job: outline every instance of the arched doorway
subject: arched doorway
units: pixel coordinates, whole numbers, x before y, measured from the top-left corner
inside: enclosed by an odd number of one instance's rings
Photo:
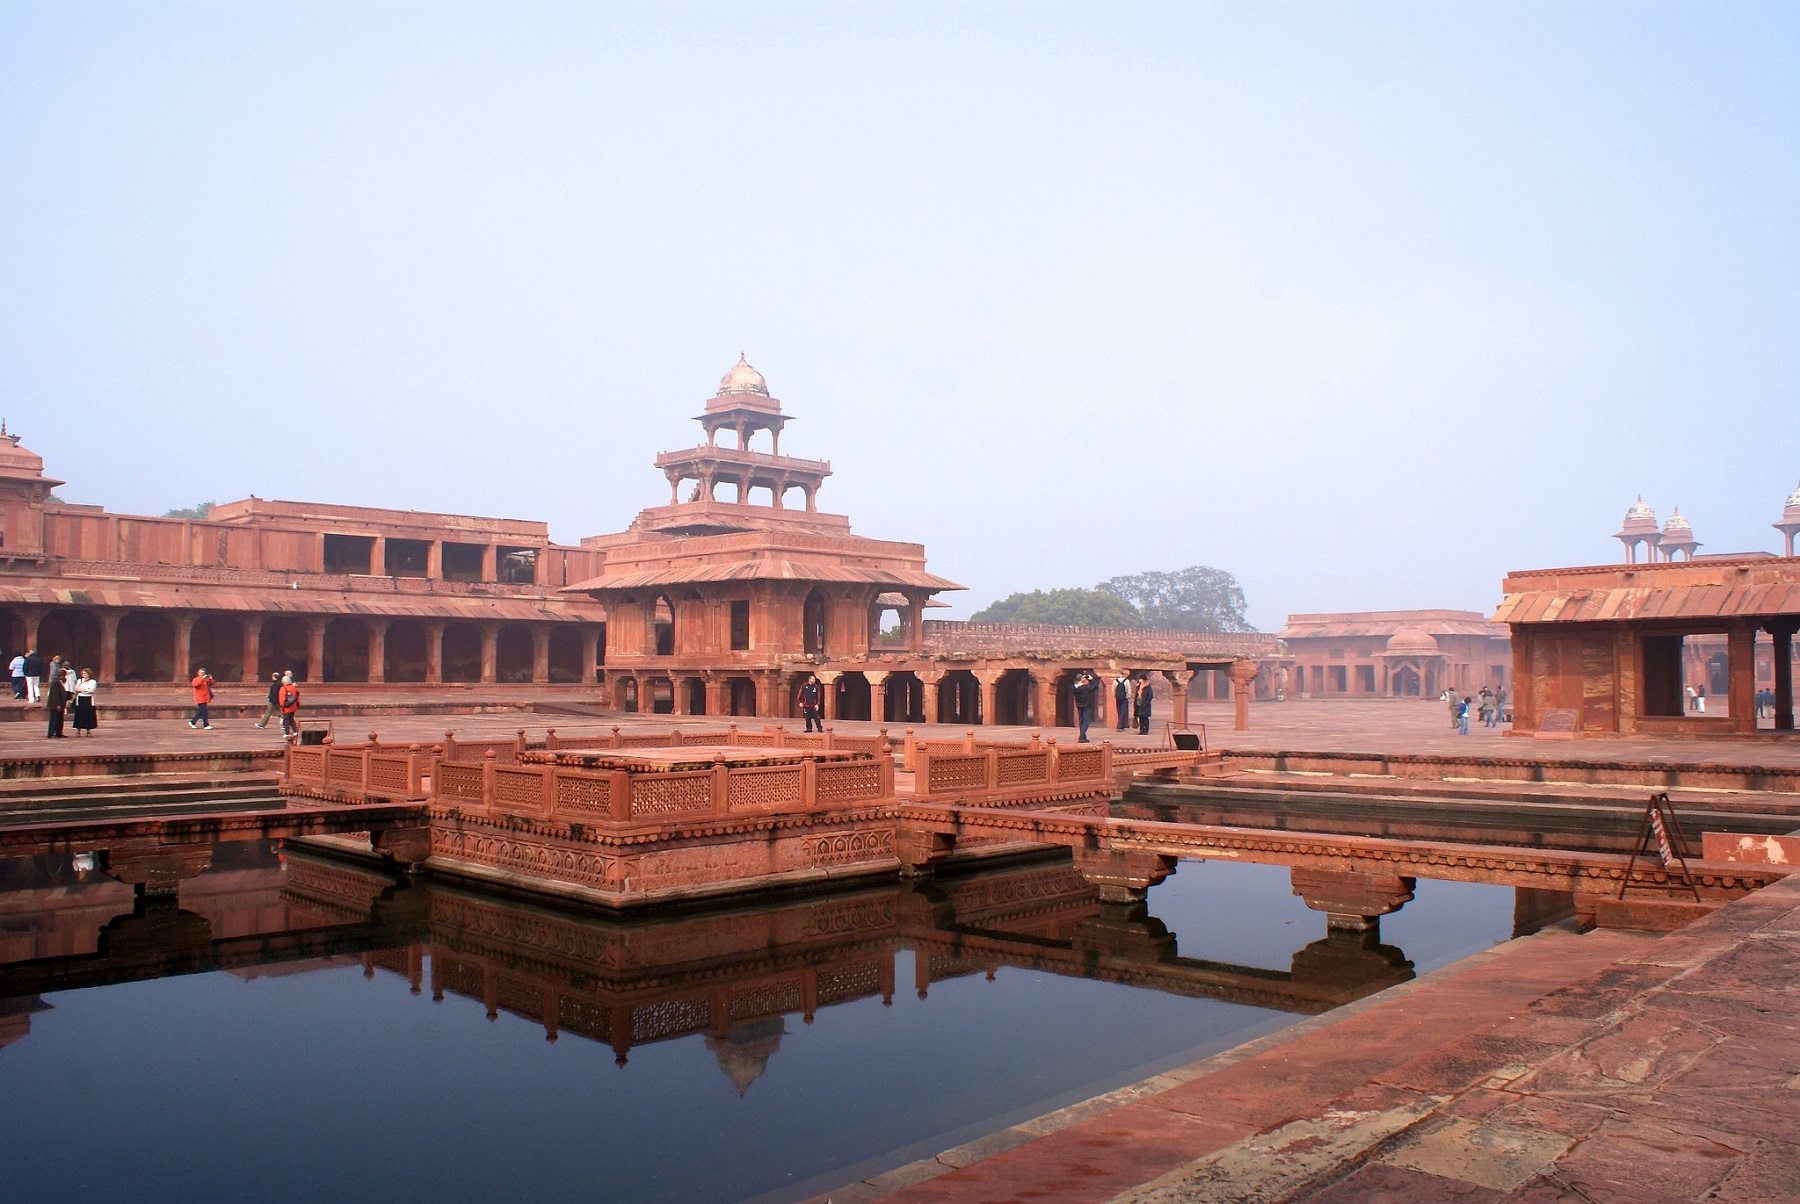
[[[384,641],[383,664],[383,680],[392,683],[424,683],[427,678],[428,656],[428,633],[423,623],[413,620],[396,620],[389,625]]]
[[[1003,725],[1023,726],[1031,724],[1031,703],[1032,683],[1029,671],[1022,669],[1008,669],[1000,677],[996,690],[996,715],[993,722]]]
[[[322,680],[328,682],[366,682],[370,680],[370,632],[366,621],[361,619],[336,618],[326,624],[322,673]]]
[[[890,673],[886,683],[886,695],[883,719],[888,722],[897,723],[924,722],[924,699],[923,684],[912,671],[897,671]]]
[[[241,681],[244,677],[244,633],[242,621],[226,615],[203,614],[197,617],[190,634],[190,655],[195,664],[205,664],[218,681]]]
[[[1081,673],[1094,671],[1090,669],[1071,668],[1058,671],[1055,680],[1055,717],[1053,727],[1078,727],[1078,722],[1073,697],[1073,688]],[[1105,686],[1097,680],[1095,704],[1096,710],[1095,721],[1098,722],[1098,712],[1099,690]]]
[[[727,680],[728,713],[734,716],[755,716],[757,712],[755,681],[744,677],[732,677]]]
[[[946,672],[939,685],[937,714],[930,719],[935,722],[973,725],[979,722],[980,683],[971,670],[957,669]]]
[[[654,639],[654,654],[660,656],[672,656],[675,648],[675,611],[671,600],[667,594],[657,596],[652,605],[651,622]]]
[[[442,659],[442,678],[444,682],[457,682],[472,683],[481,681],[482,653],[482,639],[479,627],[473,622],[447,622],[443,632]]]
[[[583,641],[580,632],[565,624],[559,624],[552,627],[549,633],[549,682],[559,684],[579,684],[588,680],[589,675],[583,673],[582,659]]]
[[[833,713],[836,719],[848,721],[866,721],[871,718],[870,707],[871,691],[866,677],[860,672],[844,672],[835,683],[836,698]]]
[[[530,628],[520,623],[509,623],[501,626],[496,643],[496,681],[511,683],[528,683],[533,680],[534,658],[534,641]]]
[[[828,610],[825,594],[816,588],[807,593],[803,602],[802,613],[803,651],[809,655],[825,655],[828,644],[827,615]]]
[[[265,679],[274,672],[292,672],[296,681],[305,681],[308,670],[310,649],[310,631],[308,621],[301,618],[282,616],[265,620],[261,633],[258,672],[258,678]]]
[[[116,632],[115,676],[120,682],[177,681],[174,663],[174,629],[167,616],[159,612],[128,612],[121,617]]]
[[[60,655],[75,668],[98,666],[101,643],[100,624],[95,614],[88,610],[77,608],[58,608],[50,611],[40,622],[37,646],[47,663],[51,657]]]
[[[1416,665],[1409,662],[1403,664],[1392,670],[1390,677],[1390,687],[1394,697],[1422,697],[1424,692],[1424,681]]]

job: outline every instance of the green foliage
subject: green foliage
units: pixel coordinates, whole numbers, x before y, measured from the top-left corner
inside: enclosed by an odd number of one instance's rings
[[[191,519],[206,519],[216,503],[212,501],[205,501],[190,507],[172,509],[165,512],[164,517]]]
[[[1207,632],[1254,632],[1245,615],[1246,600],[1242,588],[1231,573],[1206,566],[1193,566],[1173,572],[1149,572],[1112,578],[1099,584],[1096,589],[1132,604],[1141,615],[1143,624],[1154,628]]]
[[[972,615],[970,622],[1070,625],[1109,627],[1140,627],[1144,621],[1134,606],[1117,596],[1088,589],[1067,588],[1014,594]]]

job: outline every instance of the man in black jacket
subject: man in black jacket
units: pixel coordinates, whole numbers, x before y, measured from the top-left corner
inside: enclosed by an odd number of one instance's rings
[[[41,686],[45,670],[45,663],[39,652],[34,648],[27,652],[25,660],[24,671],[28,701],[35,704],[40,700]]]

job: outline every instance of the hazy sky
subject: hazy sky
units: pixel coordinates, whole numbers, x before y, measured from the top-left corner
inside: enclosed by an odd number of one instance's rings
[[[133,513],[254,495],[543,519],[560,542],[617,529],[668,494],[652,456],[696,441],[701,404],[742,349],[793,417],[783,450],[834,464],[820,502],[865,535],[924,542],[933,570],[968,585],[951,617],[1015,590],[1089,584],[1114,574],[1208,563],[1237,573],[1265,630],[1291,611],[1493,605],[1506,569],[1616,560],[1611,534],[1638,492],[1664,517],[1678,504],[1709,551],[1779,548],[1773,522],[1800,469],[1800,3],[793,3],[7,2],[0,5],[0,411],[73,500]]]

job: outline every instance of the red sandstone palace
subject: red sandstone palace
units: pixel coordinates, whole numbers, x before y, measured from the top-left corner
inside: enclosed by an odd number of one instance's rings
[[[215,506],[203,520],[123,515],[55,500],[42,460],[0,429],[0,647],[62,654],[114,683],[182,681],[200,664],[222,681],[257,682],[290,667],[304,680],[395,687],[456,682],[602,688],[616,707],[687,714],[791,717],[796,686],[810,672],[825,682],[825,717],[906,722],[1071,724],[1069,690],[1079,670],[1157,677],[1162,715],[1184,722],[1188,697],[1273,696],[1282,662],[1275,636],[992,626],[925,621],[938,593],[962,587],[927,570],[923,546],[853,535],[848,519],[817,507],[830,463],[781,454],[786,416],[761,375],[740,357],[698,415],[705,442],[655,459],[669,486],[668,503],[645,509],[625,531],[559,546],[540,522],[256,499]]]

